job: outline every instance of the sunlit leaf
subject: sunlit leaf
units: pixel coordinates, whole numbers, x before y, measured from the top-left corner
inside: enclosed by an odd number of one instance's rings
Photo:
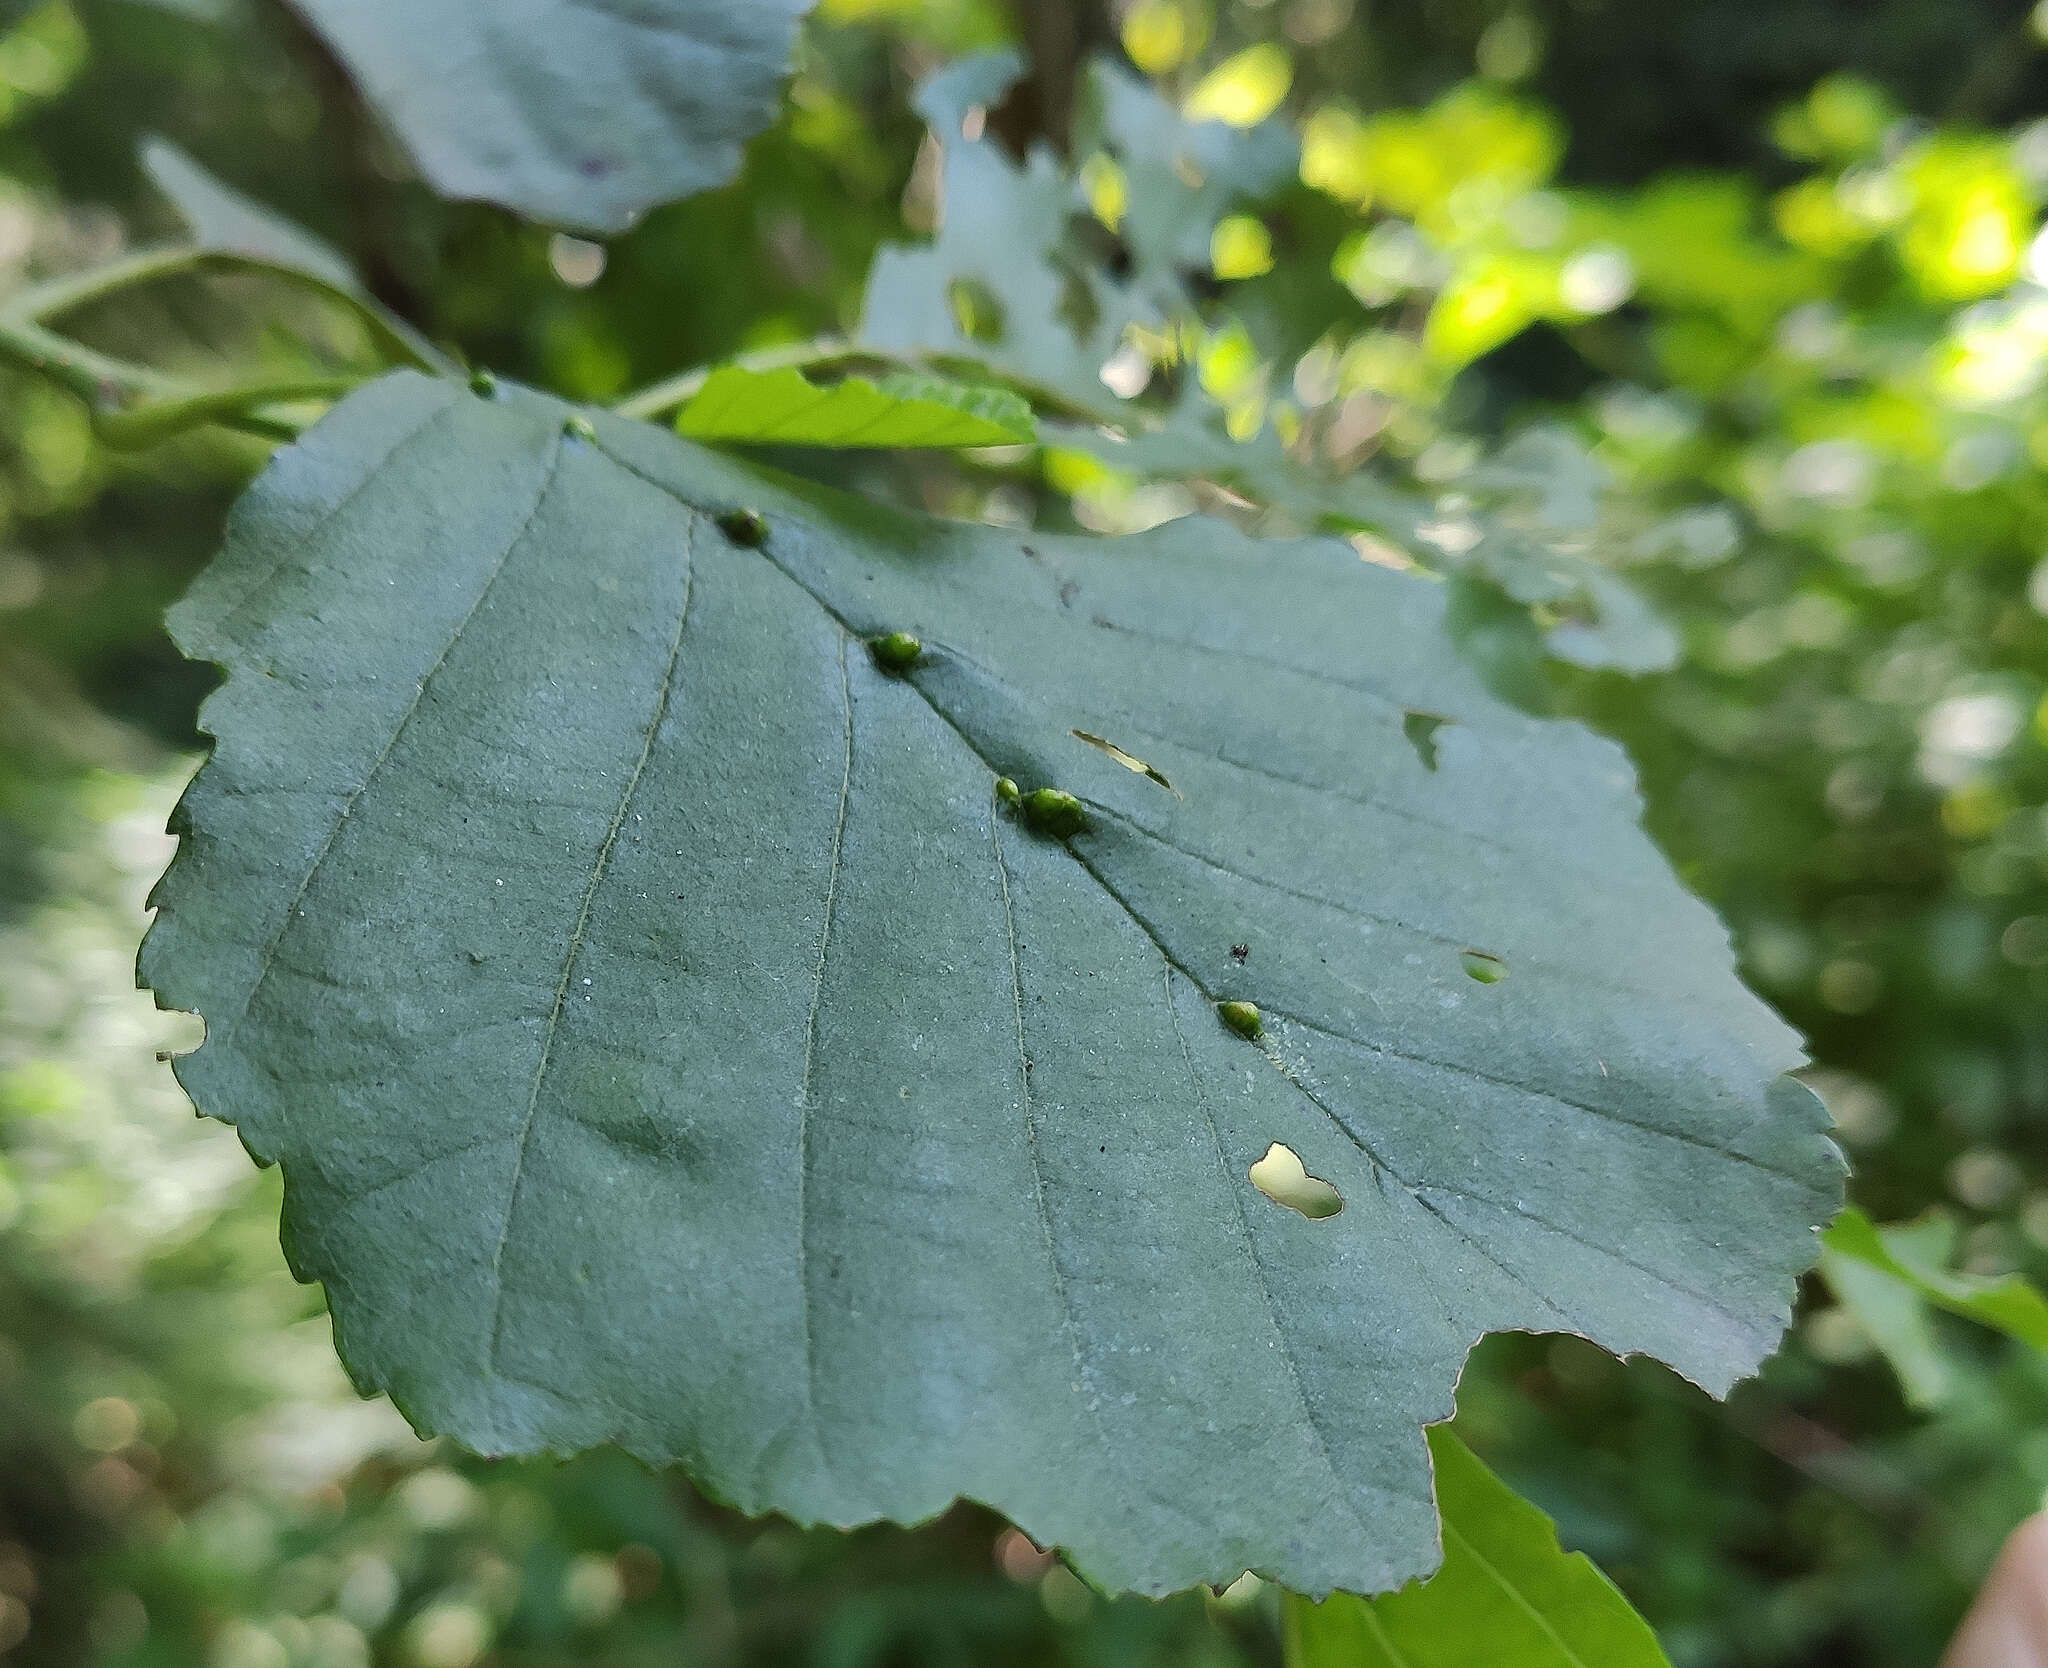
[[[1285,49],[1276,43],[1265,41],[1240,51],[1211,70],[1192,90],[1182,112],[1190,122],[1219,121],[1238,128],[1252,128],[1272,116],[1286,97],[1292,81],[1292,63]]]
[[[294,0],[362,84],[366,95],[406,144],[428,181],[445,196],[493,201],[550,224],[599,234],[623,231],[646,209],[723,184],[738,168],[742,143],[770,121],[787,67],[796,24],[813,0],[642,0],[627,8],[568,0]]]

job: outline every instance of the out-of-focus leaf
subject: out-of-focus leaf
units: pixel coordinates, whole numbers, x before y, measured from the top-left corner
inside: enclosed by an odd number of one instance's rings
[[[742,144],[771,120],[797,23],[813,0],[638,0],[605,4],[557,0],[293,0],[357,77],[369,99],[405,142],[429,182],[445,196],[494,201],[542,222],[601,235],[622,232],[646,209],[723,184],[738,168]]]
[[[176,146],[160,138],[150,138],[142,146],[141,161],[150,179],[175,207],[201,249],[256,259],[286,274],[300,274],[347,297],[382,335],[407,357],[429,366],[445,366],[448,362],[415,329],[376,300],[345,257],[322,240],[218,180]]]
[[[140,161],[153,184],[172,202],[194,238],[204,248],[249,256],[308,274],[333,287],[365,300],[369,297],[348,260],[328,244],[218,180],[174,144],[154,136],[143,143]]]
[[[817,386],[792,367],[762,372],[727,366],[716,370],[677,418],[678,433],[697,440],[843,448],[952,448],[1027,443],[1036,436],[1032,414],[1024,399],[1007,390],[969,386],[920,375],[891,376],[879,383],[853,376],[827,386]]]
[[[2048,1297],[2018,1273],[1997,1277],[1970,1276],[1950,1269],[1959,1231],[1953,1217],[1934,1212],[1911,1223],[1881,1229],[1859,1209],[1845,1210],[1823,1237],[1821,1271],[1838,1297],[1897,1371],[1909,1396],[1918,1405],[1936,1405],[1946,1397],[1952,1379],[1926,1314],[1929,1305],[1986,1325],[2033,1349],[2048,1352]]]
[[[999,53],[963,60],[925,83],[917,103],[943,148],[942,219],[933,243],[881,250],[870,275],[858,339],[885,354],[950,356],[979,363],[1111,423],[1128,416],[1101,376],[1134,325],[1155,327],[1192,311],[1185,273],[1207,267],[1214,228],[1235,201],[1274,190],[1293,172],[1293,141],[1273,124],[1243,134],[1218,123],[1186,123],[1148,87],[1103,63],[1091,67],[1080,147],[1114,154],[1125,173],[1127,210],[1122,228],[1129,269],[1116,274],[1097,256],[1070,248],[1072,221],[1089,206],[1082,185],[1042,146],[1017,165],[994,137],[965,137],[968,114],[998,100],[1022,68],[1015,54]]]
[[[741,1507],[814,1521],[923,1520],[961,1494],[987,1501],[1110,1586],[1158,1592],[1258,1568],[1299,1591],[1384,1590],[1424,1571],[1437,1551],[1423,1426],[1443,1418],[1472,1340],[1500,1328],[1574,1331],[1723,1391],[1773,1347],[1841,1178],[1794,1036],[1735,980],[1727,938],[1648,842],[1625,756],[1583,728],[1533,719],[1491,697],[1444,635],[1445,586],[1368,564],[1335,540],[1256,543],[1207,517],[1108,542],[947,524],[757,471],[652,426],[400,373],[356,394],[270,467],[172,626],[186,649],[229,668],[203,717],[219,744],[188,797],[143,966],[163,1000],[209,1021],[181,1080],[287,1176],[286,1245],[301,1276],[326,1282],[345,1360],[423,1426],[496,1453],[622,1442]],[[1249,1172],[1279,1144],[1342,1202],[1316,1220],[1262,1193]]]
[[[1336,478],[1296,459],[1269,431],[1240,442],[1221,432],[1195,401],[1186,401],[1162,427],[1121,435],[1096,429],[1060,427],[1058,441],[1142,480],[1211,480],[1310,529],[1373,534],[1422,568],[1469,577],[1536,611],[1548,654],[1569,664],[1639,674],[1664,670],[1675,661],[1679,643],[1669,626],[1623,579],[1578,548],[1576,517],[1597,513],[1598,476],[1587,471],[1582,451],[1576,464],[1526,444],[1504,449],[1495,472],[1476,471],[1470,484],[1483,492],[1534,496],[1538,513],[1521,526],[1501,508],[1476,503],[1471,492],[1447,507],[1366,470]]]
[[[1512,1492],[1445,1427],[1428,1432],[1442,1523],[1444,1557],[1441,1571],[1420,1585],[1371,1600],[1341,1593],[1318,1605],[1293,1594],[1286,1599],[1286,1668],[1666,1668],[1670,1665],[1652,1630],[1602,1572],[1581,1554],[1562,1551],[1551,1519]]]
[[[1292,63],[1284,47],[1268,40],[1244,49],[1209,71],[1189,94],[1182,113],[1191,122],[1219,121],[1236,128],[1252,128],[1270,118],[1284,100],[1292,82]]]

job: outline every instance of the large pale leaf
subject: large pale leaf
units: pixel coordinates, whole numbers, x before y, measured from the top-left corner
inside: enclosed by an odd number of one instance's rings
[[[1319,1606],[1297,1596],[1287,1598],[1287,1668],[1651,1668],[1670,1668],[1653,1632],[1602,1572],[1582,1555],[1562,1552],[1551,1520],[1512,1492],[1446,1428],[1429,1431],[1444,1538],[1444,1567],[1422,1585],[1370,1600],[1340,1594]]]
[[[741,145],[772,118],[797,23],[813,0],[292,0],[349,66],[365,93],[410,149],[429,182],[445,196],[491,200],[548,223],[598,233],[620,232],[647,208],[723,184],[738,168]]]
[[[1437,1542],[1422,1425],[1446,1416],[1464,1354],[1489,1329],[1559,1329],[1658,1356],[1718,1393],[1772,1348],[1839,1181],[1794,1037],[1736,982],[1724,933],[1647,842],[1628,765],[1613,744],[1493,700],[1444,640],[1442,585],[1368,565],[1337,540],[1258,544],[1208,520],[1102,543],[939,523],[757,472],[652,427],[398,373],[351,398],[261,477],[172,626],[185,649],[229,669],[204,715],[218,747],[188,796],[143,970],[166,1003],[205,1015],[209,1040],[179,1068],[197,1102],[286,1169],[286,1246],[301,1275],[325,1282],[347,1364],[426,1428],[496,1453],[622,1442],[741,1507],[840,1523],[926,1517],[962,1493],[991,1502],[1109,1586],[1158,1592],[1255,1568],[1306,1591],[1388,1588],[1430,1567]],[[1062,841],[1005,804],[1000,778],[1077,795],[1086,826]],[[1343,1206],[1298,1213],[1251,1181],[1279,1147]]]

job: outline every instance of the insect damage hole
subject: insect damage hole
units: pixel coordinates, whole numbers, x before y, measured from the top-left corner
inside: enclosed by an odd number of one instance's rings
[[[1311,1220],[1323,1220],[1337,1215],[1344,1207],[1342,1196],[1333,1184],[1309,1174],[1301,1158],[1287,1145],[1277,1142],[1270,1145],[1264,1157],[1250,1167],[1247,1178],[1270,1200]]]
[[[1161,771],[1103,737],[1078,729],[1071,729],[1069,735],[1104,754],[1127,770],[1146,778],[1178,798],[1182,797],[1179,792]]]
[[[1440,760],[1438,732],[1454,721],[1437,714],[1419,710],[1406,710],[1403,715],[1403,734],[1423,766],[1433,773],[1439,769]]]

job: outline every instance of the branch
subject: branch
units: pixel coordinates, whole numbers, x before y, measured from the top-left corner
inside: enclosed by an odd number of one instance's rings
[[[148,366],[106,355],[50,328],[51,321],[126,291],[173,276],[202,271],[256,271],[348,306],[366,323],[384,354],[441,375],[451,371],[450,362],[401,322],[346,286],[265,256],[191,246],[142,250],[105,265],[36,286],[0,305],[0,356],[67,388],[91,408],[97,433],[111,447],[149,446],[191,427],[217,423],[273,439],[293,439],[306,425],[289,414],[267,409],[278,405],[338,398],[366,379],[361,376],[306,376],[212,388]]]
[[[106,444],[117,449],[142,449],[190,428],[219,423],[271,438],[294,439],[306,425],[267,407],[338,399],[360,385],[361,378],[310,377],[244,385],[155,400],[121,410],[97,410],[94,419],[95,431]]]

